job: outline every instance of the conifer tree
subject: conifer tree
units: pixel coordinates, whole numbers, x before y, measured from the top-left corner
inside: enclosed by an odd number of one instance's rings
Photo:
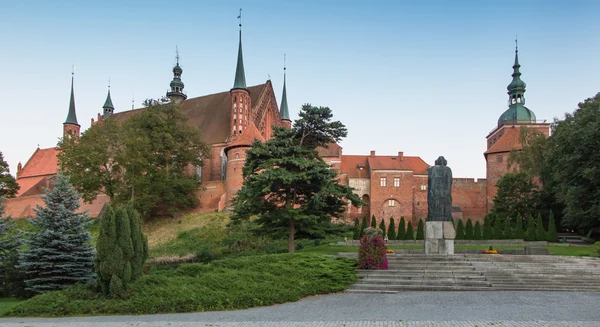
[[[546,240],[549,242],[558,242],[558,239],[556,226],[554,216],[552,211],[550,211],[549,218],[548,233],[547,231]]]
[[[482,239],[486,240],[490,240],[493,239],[493,231],[489,215],[486,215],[484,219],[484,222]]]
[[[523,224],[524,222],[522,217],[520,213],[517,214],[516,222],[515,231],[514,235],[516,239],[519,239],[524,240],[525,238],[525,233],[523,228]]]
[[[423,221],[421,218],[418,223],[417,231],[416,235],[416,239],[419,240],[423,240],[424,238],[424,226]]]
[[[23,279],[19,270],[14,267],[18,262],[18,250],[21,244],[21,240],[20,236],[15,230],[14,220],[10,216],[4,217],[4,198],[0,196],[0,297],[17,296],[23,295],[24,286]]]
[[[377,226],[375,215],[372,215],[371,223],[371,227],[376,228]]]
[[[379,227],[382,231],[385,237],[386,233],[386,228],[384,219],[382,219],[379,225]]]
[[[467,221],[465,231],[465,239],[468,240],[473,240],[474,238],[473,224],[471,219],[469,218]]]
[[[494,220],[493,235],[493,239],[498,240],[499,240],[503,239],[504,227],[503,219],[500,216],[496,215]]]
[[[360,226],[359,219],[355,217],[354,224],[353,240],[359,240],[360,238]]]
[[[514,234],[512,228],[510,218],[507,216],[504,222],[504,226],[503,237],[506,239],[512,239],[514,238]]]
[[[482,234],[481,225],[479,221],[478,221],[475,223],[473,239],[476,240],[481,240],[482,238]]]
[[[23,270],[25,277],[26,290],[36,293],[42,293],[62,289],[77,283],[86,283],[93,280],[93,252],[90,233],[85,228],[91,221],[86,213],[76,213],[80,206],[80,195],[74,190],[66,176],[58,174],[53,190],[48,190],[43,197],[45,204],[44,208],[38,205],[35,210],[37,217],[30,220],[31,224],[35,226],[37,231],[26,233],[28,237],[24,243],[26,249],[20,255],[18,268]]]
[[[406,240],[415,240],[414,233],[412,226],[412,222],[410,221],[408,221],[407,229],[405,237]]]
[[[391,217],[390,220],[388,230],[388,239],[391,240],[395,240],[397,236],[395,230],[395,222],[394,217]]]
[[[546,232],[544,228],[542,219],[541,214],[542,213],[538,213],[538,214],[536,222],[536,241],[545,241],[546,239]]]
[[[528,218],[527,229],[525,233],[525,241],[535,241],[536,239],[536,234],[534,220],[532,216],[530,214]]]
[[[368,229],[368,220],[367,215],[364,215],[363,218],[360,230],[360,236],[361,238],[364,234],[364,231],[367,227]]]
[[[463,219],[459,219],[457,223],[456,230],[456,239],[459,240],[463,240],[465,239],[465,235],[464,226],[462,220]]]
[[[406,238],[406,224],[404,216],[401,216],[400,222],[399,224],[397,236],[397,240],[405,240]]]
[[[117,276],[122,276],[123,266],[123,252],[118,245],[117,240],[117,233],[115,212],[112,206],[108,205],[105,209],[100,221],[100,229],[98,239],[96,243],[97,254],[95,260],[95,268],[99,278],[99,284],[104,295],[111,296],[110,286],[114,276],[115,276],[113,288],[117,288],[119,283],[122,287],[122,280]],[[117,293],[121,292],[119,289]]]

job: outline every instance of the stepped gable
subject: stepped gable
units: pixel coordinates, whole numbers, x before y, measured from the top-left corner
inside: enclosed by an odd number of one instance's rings
[[[230,133],[231,105],[231,98],[230,91],[218,93],[188,99],[181,102],[182,111],[188,119],[188,124],[199,128],[204,141],[210,144],[213,144],[226,142]],[[261,96],[266,90],[267,83],[253,86],[248,88],[253,106],[257,104]],[[117,113],[112,115],[109,119],[115,119],[123,121],[147,108],[142,108],[134,110]]]

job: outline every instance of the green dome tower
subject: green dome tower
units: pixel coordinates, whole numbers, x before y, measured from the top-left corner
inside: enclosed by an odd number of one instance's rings
[[[179,53],[176,47],[176,64],[173,69],[173,73],[174,75],[173,79],[170,84],[170,90],[165,94],[170,98],[171,102],[177,104],[187,98],[187,95],[183,91],[184,87],[184,83],[181,81],[182,69],[179,64]]]

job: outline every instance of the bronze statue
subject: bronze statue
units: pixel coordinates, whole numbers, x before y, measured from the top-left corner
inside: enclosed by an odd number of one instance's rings
[[[435,162],[435,166],[429,167],[428,170],[428,213],[426,221],[452,221],[452,197],[451,193],[452,183],[452,172],[450,168],[446,166],[448,161],[441,155]]]

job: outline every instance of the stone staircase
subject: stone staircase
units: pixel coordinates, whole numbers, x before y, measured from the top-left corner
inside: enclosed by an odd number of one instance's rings
[[[346,291],[352,293],[396,293],[402,291],[596,291],[600,291],[600,258],[539,255],[504,255],[458,254],[450,256],[441,256],[418,254],[388,254],[389,270],[358,270],[360,279]],[[357,253],[340,253],[339,256],[356,258]]]

